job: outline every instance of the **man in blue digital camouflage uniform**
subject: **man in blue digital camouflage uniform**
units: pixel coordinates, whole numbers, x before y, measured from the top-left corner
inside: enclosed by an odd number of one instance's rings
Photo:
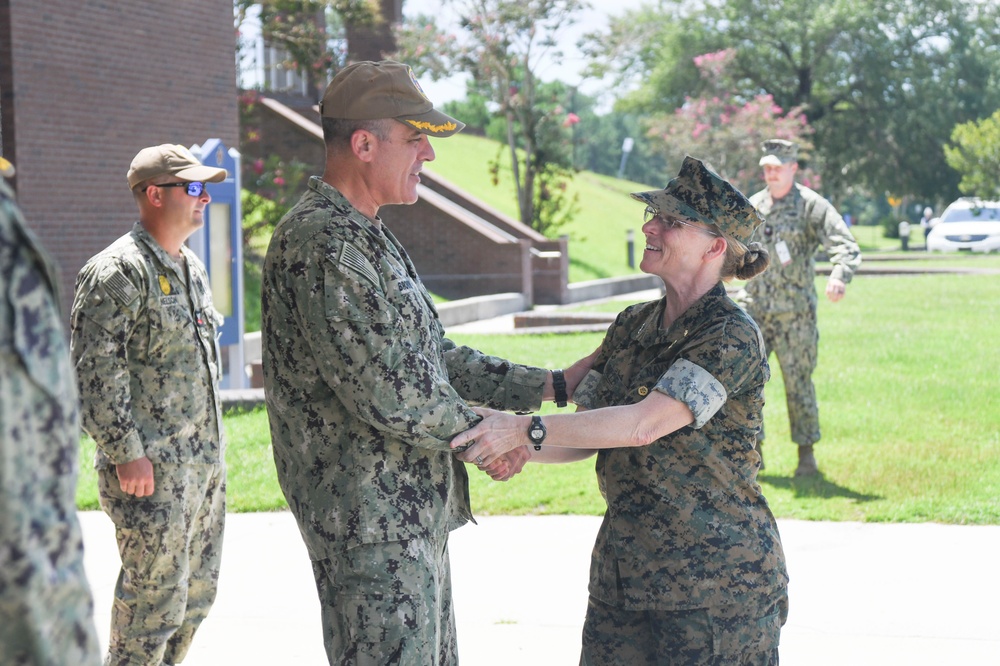
[[[772,259],[769,269],[746,285],[746,308],[761,329],[767,352],[776,354],[784,381],[792,441],[798,445],[796,476],[810,476],[819,473],[813,447],[820,438],[818,407],[812,375],[817,363],[818,330],[816,321],[815,254],[822,245],[834,267],[827,281],[826,295],[833,303],[840,300],[861,262],[860,249],[843,218],[829,202],[816,192],[796,182],[798,148],[796,143],[783,140],[768,140],[761,145],[764,155],[760,160],[767,187],[749,198],[765,219],[765,224],[756,231],[755,239],[764,244]],[[765,434],[762,430],[758,444],[760,449]]]
[[[277,226],[265,258],[262,289],[263,373],[277,475],[310,554],[321,605],[324,639],[330,664],[401,664],[431,666],[458,662],[448,555],[448,533],[471,519],[467,470],[450,452],[449,439],[479,421],[465,401],[527,411],[558,395],[552,381],[562,373],[521,366],[459,346],[446,339],[435,307],[405,251],[377,215],[382,205],[415,203],[422,164],[435,158],[428,137],[449,137],[465,125],[433,108],[407,66],[391,61],[357,63],[342,70],[329,85],[320,105],[327,153],[323,178],[312,177],[308,191]],[[517,471],[528,457],[522,450],[504,464]],[[568,369],[566,378],[572,387],[585,372]]]
[[[100,651],[93,616],[93,601],[84,571],[82,535],[75,504],[78,469],[79,415],[77,390],[59,309],[54,265],[29,231],[5,179],[13,175],[13,166],[0,156],[0,664],[7,666],[98,666]]]
[[[79,273],[71,319],[72,351],[78,374],[84,429],[95,439],[100,505],[114,522],[122,562],[112,610],[108,665],[180,663],[216,597],[225,518],[225,468],[220,396],[218,390],[220,368],[216,331],[224,319],[213,307],[205,265],[183,244],[204,222],[204,211],[211,199],[205,183],[224,180],[226,170],[204,166],[184,146],[165,144],[141,150],[133,159],[126,178],[139,210],[139,219],[130,232],[90,259]]]

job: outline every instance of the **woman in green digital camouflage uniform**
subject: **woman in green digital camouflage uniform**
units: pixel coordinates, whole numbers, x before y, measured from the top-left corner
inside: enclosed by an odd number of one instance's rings
[[[522,416],[477,409],[486,419],[453,440],[453,446],[476,443],[458,457],[488,468],[503,452],[530,444],[534,462],[576,461],[598,452],[596,468],[601,491],[608,505],[593,553],[581,664],[777,664],[779,633],[787,614],[787,576],[777,525],[757,483],[760,458],[754,450],[769,372],[760,332],[750,317],[727,296],[722,280],[751,278],[768,267],[768,252],[748,239],[762,220],[745,196],[699,161],[688,156],[679,174],[665,189],[631,195],[646,204],[645,247],[640,269],[664,279],[665,297],[629,307],[618,316],[597,353],[590,373],[576,389],[573,399],[584,411],[546,416]],[[557,556],[539,556],[540,567]]]

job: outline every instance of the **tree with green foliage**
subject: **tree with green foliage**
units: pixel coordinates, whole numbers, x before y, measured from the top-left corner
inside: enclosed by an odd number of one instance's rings
[[[653,116],[681,107],[685,96],[700,97],[706,86],[693,62],[696,56],[730,47],[735,50],[731,74],[737,96],[745,101],[767,93],[783,109],[800,108],[814,129],[815,159],[823,161],[826,188],[839,192],[856,183],[872,191],[941,199],[954,198],[958,176],[947,168],[943,148],[955,124],[982,117],[1000,105],[1000,6],[976,0],[887,0],[877,3],[859,3],[852,0],[721,0],[696,4],[683,0],[661,0],[654,5],[626,13],[588,47],[596,59],[593,72],[611,72],[635,87],[621,106]]]
[[[562,228],[570,223],[579,210],[578,197],[568,195],[568,185],[577,171],[573,162],[573,128],[580,122],[577,114],[567,111],[564,102],[572,93],[567,86],[560,82],[538,84],[534,113],[537,119],[534,157],[530,163],[524,154],[525,172],[531,165],[535,172],[533,195],[532,226],[543,235],[554,237]],[[497,159],[493,166],[498,173],[501,161]]]
[[[319,101],[326,85],[340,67],[350,61],[382,59],[382,55],[397,50],[391,23],[401,18],[401,3],[396,0],[234,0],[235,20],[238,29],[253,6],[258,6],[262,37],[267,44],[283,49],[289,56],[287,65],[302,74],[306,79],[314,101]]]
[[[567,110],[579,117],[579,122],[571,128],[572,160],[575,169],[584,169],[597,173],[623,178],[647,185],[664,185],[678,168],[670,169],[660,147],[641,138],[647,133],[641,114],[617,110],[601,113],[597,109],[598,100],[571,88],[566,105]],[[625,155],[624,144],[629,138],[633,139],[631,150]]]
[[[397,0],[234,0],[234,20],[237,30],[247,19],[251,8],[257,8],[261,25],[261,36],[267,44],[282,48],[290,56],[287,64],[306,76],[314,101],[318,101],[329,80],[346,59],[365,59],[367,54],[378,60],[376,53],[395,51],[395,41],[388,21],[398,19],[402,3]],[[255,118],[260,93],[254,89],[240,93],[240,149],[244,157],[242,168],[244,225],[244,243],[252,256],[254,238],[266,237],[304,188],[307,165],[294,160],[286,162],[276,155],[263,155],[255,147],[260,140],[261,130]]]
[[[256,147],[260,140],[261,130],[255,120],[260,97],[257,91],[250,90],[241,92],[239,99],[240,123],[240,150],[243,157],[241,164],[241,202],[243,217],[243,240],[245,255],[249,261],[261,261],[262,251],[278,222],[296,201],[304,190],[310,168],[306,163],[294,160],[286,161],[277,155],[265,155]]]
[[[728,73],[735,55],[733,48],[694,57],[694,63],[701,76],[704,93],[698,98],[687,97],[682,105],[671,114],[659,115],[649,121],[649,138],[667,157],[679,162],[688,153],[707,161],[724,177],[748,195],[759,188],[761,170],[759,165],[760,145],[765,139],[777,138],[798,142],[801,155],[807,156],[812,146],[810,139],[812,130],[800,108],[785,111],[775,104],[771,95],[761,94],[745,101],[731,90],[732,82]],[[819,189],[819,180],[815,171],[808,167],[798,171],[797,180],[814,189]]]
[[[960,189],[966,194],[984,198],[1000,200],[1000,110],[996,110],[991,116],[980,121],[975,121],[957,125],[951,135],[952,144],[945,146],[944,150],[948,164],[961,175]]]
[[[505,120],[506,142],[516,192],[520,221],[544,233],[552,233],[567,221],[572,212],[560,194],[565,191],[565,182],[573,173],[572,146],[561,125],[569,117],[562,103],[554,103],[551,92],[542,93],[542,84],[535,74],[542,58],[559,58],[559,39],[566,28],[574,23],[577,12],[588,6],[584,0],[450,0],[460,15],[461,34],[450,40],[434,30],[433,18],[421,17],[409,28],[399,38],[403,60],[433,75],[456,69],[470,73],[472,90],[495,105],[495,112]],[[426,40],[431,40],[441,48],[417,50]],[[499,176],[498,161],[494,173]]]

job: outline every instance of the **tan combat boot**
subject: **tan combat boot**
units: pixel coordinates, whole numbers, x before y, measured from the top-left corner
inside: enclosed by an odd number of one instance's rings
[[[813,451],[813,445],[798,446],[798,465],[794,473],[795,477],[812,476],[818,473],[818,466]]]

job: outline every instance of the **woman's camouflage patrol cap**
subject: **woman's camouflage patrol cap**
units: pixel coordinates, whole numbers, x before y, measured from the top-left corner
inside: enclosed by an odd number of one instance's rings
[[[726,235],[747,244],[754,231],[763,221],[756,209],[740,191],[709,168],[700,160],[687,155],[677,177],[673,178],[664,189],[630,194],[634,198],[645,203],[658,212],[717,227]]]
[[[364,61],[351,64],[340,71],[328,85],[320,106],[320,116],[344,120],[395,119],[425,134],[437,137],[448,137],[462,130],[465,124],[434,108],[432,103],[421,88],[409,66],[389,59],[378,62]]]

